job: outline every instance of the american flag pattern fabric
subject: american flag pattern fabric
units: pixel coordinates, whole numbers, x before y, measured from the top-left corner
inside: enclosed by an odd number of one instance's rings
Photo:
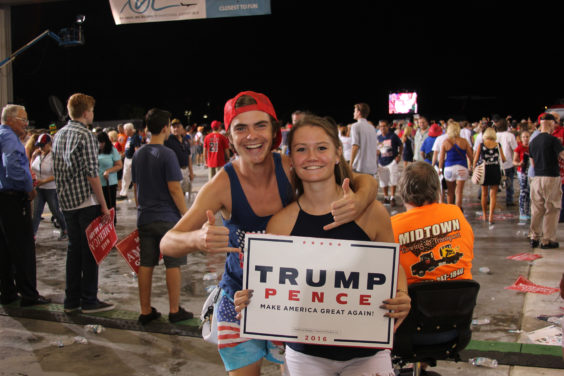
[[[234,347],[241,343],[250,340],[240,337],[240,321],[236,318],[237,312],[236,314],[234,303],[223,293],[217,306],[218,334],[218,348]]]
[[[241,251],[239,254],[239,260],[241,269],[242,269],[244,264],[245,245],[245,237],[246,233],[240,229],[238,228],[236,231],[235,235],[237,240],[235,247],[239,248]],[[249,234],[257,234],[255,233],[263,234],[265,233],[265,229],[261,231],[247,232]]]

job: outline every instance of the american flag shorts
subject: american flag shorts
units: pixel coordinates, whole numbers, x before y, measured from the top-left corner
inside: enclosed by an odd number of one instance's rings
[[[236,318],[237,314],[233,301],[227,296],[223,290],[222,290],[220,298],[215,311],[217,315],[218,327],[218,348],[233,347],[241,343],[250,340],[245,338],[240,338],[240,321]]]
[[[218,326],[218,349],[227,371],[235,370],[256,362],[263,358],[276,363],[280,364],[284,363],[284,355],[285,351],[284,344],[279,342],[276,344],[270,341],[244,338],[240,338],[240,321],[235,318],[237,314],[232,299],[222,290],[220,298],[215,307],[214,311],[217,316]]]

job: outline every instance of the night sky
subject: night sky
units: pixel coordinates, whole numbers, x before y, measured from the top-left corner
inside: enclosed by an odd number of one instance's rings
[[[96,97],[95,120],[113,120],[140,117],[151,107],[162,107],[185,121],[184,111],[192,110],[192,121],[201,121],[205,113],[212,119],[221,119],[224,102],[241,90],[256,90],[269,95],[281,120],[287,120],[294,109],[302,109],[334,117],[338,122],[351,123],[353,103],[366,102],[373,108],[369,119],[391,118],[387,113],[388,92],[414,89],[420,94],[419,112],[437,120],[452,117],[471,120],[496,113],[517,118],[536,117],[545,107],[564,97],[564,47],[564,16],[558,11],[545,6],[543,1],[529,2],[525,5],[494,1],[388,2],[347,0],[338,2],[324,1],[271,0],[272,15],[261,16],[123,25],[114,25],[108,0],[78,0],[12,7],[12,47],[14,51],[47,29],[55,32],[72,25],[77,14],[86,14],[84,47],[62,48],[47,37],[13,61],[15,102],[25,105],[37,127],[45,127],[57,117],[49,107],[48,96],[55,95],[64,102],[72,92],[83,92]]]

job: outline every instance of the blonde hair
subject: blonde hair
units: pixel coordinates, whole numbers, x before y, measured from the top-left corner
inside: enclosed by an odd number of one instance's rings
[[[458,122],[453,121],[448,124],[447,131],[446,131],[448,138],[454,138],[459,137],[460,133],[460,126]]]
[[[484,140],[487,139],[494,141],[498,140],[497,139],[497,136],[495,131],[493,128],[489,127],[483,132],[483,138]]]
[[[118,138],[118,135],[116,131],[114,130],[112,130],[108,132],[108,135],[111,141],[113,142],[117,142]]]
[[[38,147],[39,146],[36,146],[37,139],[39,138],[39,133],[36,133],[30,132],[30,135],[24,146],[28,159],[31,160],[31,157],[33,153]]]
[[[413,128],[411,126],[407,126],[404,128],[404,132],[402,135],[401,141],[404,142],[406,142],[407,138],[411,136],[412,136],[413,132]]]

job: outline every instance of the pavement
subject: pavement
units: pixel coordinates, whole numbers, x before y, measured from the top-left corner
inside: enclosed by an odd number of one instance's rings
[[[215,346],[204,342],[199,335],[198,320],[194,319],[173,325],[167,322],[168,302],[163,266],[156,267],[153,279],[152,303],[164,316],[146,329],[136,323],[139,307],[136,277],[119,253],[113,250],[99,267],[99,299],[116,303],[116,311],[87,315],[81,314],[67,315],[62,312],[65,282],[66,242],[57,240],[60,231],[49,221],[51,216],[46,207],[37,237],[37,269],[38,291],[53,300],[53,304],[22,309],[16,304],[0,307],[0,375],[177,375],[226,375]],[[526,239],[528,224],[519,222],[518,207],[505,207],[505,192],[498,193],[495,224],[490,226],[479,219],[481,213],[476,187],[467,181],[463,209],[475,232],[473,276],[481,285],[474,317],[487,323],[473,326],[472,342],[462,353],[462,362],[440,361],[433,370],[443,375],[513,375],[564,375],[564,364],[561,347],[532,343],[527,333],[553,325],[546,319],[564,314],[564,302],[557,293],[548,295],[521,292],[505,289],[522,276],[539,285],[557,288],[564,268],[564,225],[559,225],[557,236],[563,246],[558,249],[531,249]],[[214,273],[219,274],[223,271],[224,255],[209,256],[202,253],[188,255],[188,264],[182,268],[182,306],[198,316],[207,294],[205,289]],[[136,211],[131,190],[130,199],[118,202],[117,227],[118,238],[122,239],[135,229]],[[467,359],[475,356],[485,356],[497,359],[500,365],[496,368],[475,367],[467,363]],[[207,169],[196,167],[190,204],[201,187],[207,180]],[[532,261],[513,261],[505,257],[528,251],[543,257]],[[262,375],[280,375],[279,367],[264,361]],[[404,210],[403,206],[388,208],[392,215]],[[88,324],[99,325],[100,333],[89,331]]]

